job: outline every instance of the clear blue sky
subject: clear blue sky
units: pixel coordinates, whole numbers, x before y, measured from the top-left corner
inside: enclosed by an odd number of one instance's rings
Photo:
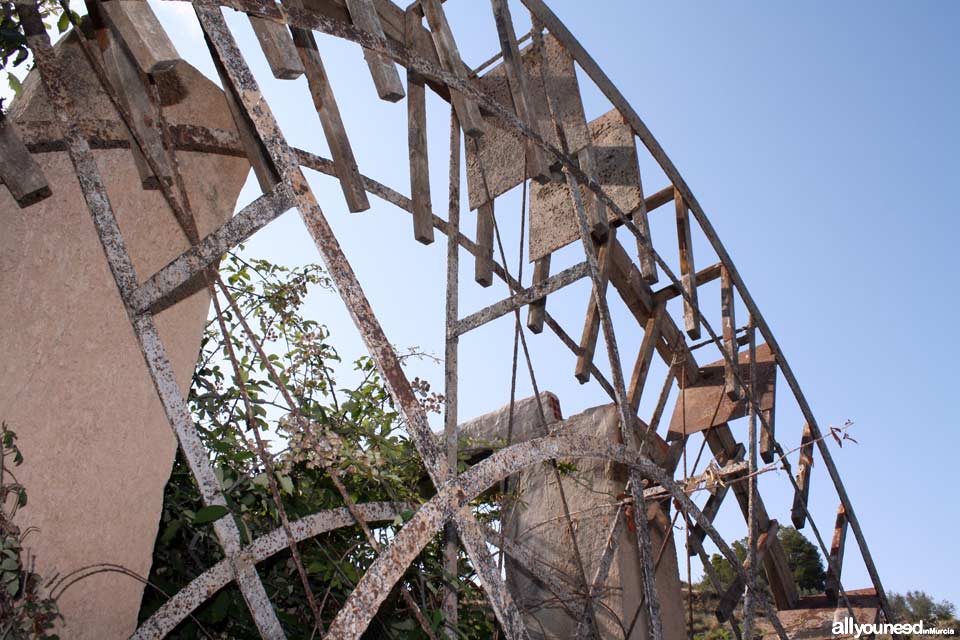
[[[960,421],[952,407],[957,341],[946,330],[958,313],[955,191],[958,175],[960,84],[958,69],[960,5],[951,2],[719,3],[554,0],[551,5],[623,91],[671,156],[703,204],[783,347],[823,427],[852,419],[858,444],[833,451],[888,590],[921,589],[960,604],[957,555],[952,545],[958,523],[953,476]],[[415,244],[408,216],[373,197],[371,211],[348,215],[336,182],[315,175],[316,192],[393,343],[442,354],[445,245],[441,235],[431,248]],[[407,193],[406,106],[378,101],[357,47],[319,36],[320,45],[362,172]],[[461,419],[501,406],[508,398],[513,320],[506,318],[465,338],[461,350]],[[229,17],[288,139],[301,147],[329,156],[304,81],[273,81],[242,16]],[[572,356],[546,332],[530,339],[541,387],[559,393],[566,415],[605,400],[600,390],[575,384]],[[488,3],[478,0],[451,0],[445,4],[466,62],[473,67],[493,54],[497,39]],[[249,251],[286,264],[314,261],[318,254],[292,211],[249,244]],[[164,2],[158,9],[183,56],[215,78],[188,4]],[[429,105],[433,200],[445,218],[448,106],[432,96]],[[362,352],[354,329],[336,297],[317,296],[309,312],[328,323],[347,357]],[[815,465],[810,507],[829,540],[837,502],[822,464]],[[580,285],[551,298],[549,308],[578,336],[588,289]],[[781,378],[777,435],[787,449],[798,444],[803,423]],[[461,274],[463,314],[507,295],[503,284],[484,291],[472,284],[472,263],[467,261]],[[789,523],[790,496],[785,478],[769,473],[761,486],[771,516]],[[496,203],[515,272],[519,194],[513,192]],[[669,262],[676,264],[675,232],[668,208],[653,214],[654,242]],[[620,346],[629,369],[641,337],[621,305],[615,305]],[[843,583],[851,589],[870,585],[850,535]],[[743,536],[743,520],[730,499],[717,522],[729,538]],[[648,159],[640,160],[648,193],[668,184]],[[603,114],[610,107],[583,82],[588,118]],[[442,386],[442,367],[423,362],[410,370]],[[694,237],[700,267],[715,261],[702,237]],[[706,288],[701,302],[718,318],[716,289]],[[518,3],[512,2],[519,33],[529,25]],[[645,394],[641,416],[649,415],[654,389]],[[571,265],[576,254],[567,250],[557,261]],[[663,369],[651,373],[651,388],[658,387]],[[473,214],[464,212],[464,223],[472,229]],[[530,389],[521,369],[521,394]],[[256,195],[252,180],[243,199]],[[701,361],[718,357],[701,351]]]

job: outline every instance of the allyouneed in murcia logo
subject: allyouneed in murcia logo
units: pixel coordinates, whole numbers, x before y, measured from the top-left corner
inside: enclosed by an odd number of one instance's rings
[[[862,624],[856,623],[850,616],[833,623],[832,632],[834,636],[851,636],[855,638],[868,637],[879,634],[888,635],[955,635],[955,629],[951,628],[932,627],[927,628],[923,621],[911,624],[899,623],[888,623],[876,624],[870,623]]]

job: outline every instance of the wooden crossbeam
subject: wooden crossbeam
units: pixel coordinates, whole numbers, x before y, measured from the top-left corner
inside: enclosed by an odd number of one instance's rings
[[[758,452],[762,460],[768,464],[772,463],[776,460],[777,454],[777,444],[775,438],[775,410],[776,398],[774,394],[772,407],[760,410],[763,419],[759,437],[759,447]]]
[[[799,593],[787,560],[785,551],[777,538],[768,542],[769,550],[764,556],[763,564],[777,609],[794,609],[799,601]],[[738,446],[728,425],[724,422],[704,432],[708,445],[715,456],[722,455],[735,456]],[[746,482],[736,482],[731,485],[744,518],[748,519],[749,505],[749,490]],[[755,505],[758,527],[762,532],[768,529],[770,520],[762,500],[758,496]]]
[[[740,399],[742,392],[739,377],[739,367],[738,363],[739,351],[736,340],[735,295],[729,272],[725,267],[721,266],[720,270],[721,278],[721,308],[723,347],[730,359],[724,358],[725,393],[732,399]]]
[[[642,205],[648,216],[653,211],[674,200],[674,187],[671,185],[644,198]],[[612,228],[622,226],[622,221],[618,218],[614,218],[608,222]],[[637,212],[640,207],[638,207],[627,214],[631,219],[635,219]]]
[[[394,102],[401,100],[404,96],[404,90],[394,62],[386,56],[364,48],[364,56],[379,97],[384,100]],[[376,9],[372,0],[346,0],[347,7],[354,25],[370,33],[384,42],[386,37]]]
[[[527,326],[529,330],[535,334],[541,333],[543,329],[547,297],[543,296],[530,304],[528,309]],[[540,284],[548,278],[550,273],[551,254],[549,254],[535,261],[532,281],[534,285]]]
[[[24,208],[51,196],[49,185],[41,169],[17,134],[11,121],[0,112],[0,177],[19,207]]]
[[[415,72],[407,70],[408,141],[411,190],[412,212],[415,239],[424,244],[430,244],[434,241],[433,218],[430,186],[427,136],[425,84],[423,78]],[[405,31],[408,35],[413,34],[420,21],[415,12],[407,12],[405,19],[413,24]]]
[[[637,239],[637,248],[641,274],[648,283],[652,285],[658,282],[658,273],[654,253],[646,203],[646,199],[642,197],[642,180],[640,184],[641,196],[641,204],[630,214],[633,221],[643,237]]]
[[[419,0],[422,10],[429,26],[438,57],[442,66],[447,72],[466,77],[468,72],[460,56],[457,45],[442,7],[439,0]],[[476,138],[483,135],[483,127],[481,115],[477,104],[459,92],[450,90],[451,99],[465,135]]]
[[[839,597],[840,587],[840,575],[842,567],[848,521],[847,515],[842,502],[838,508],[830,554],[830,562],[832,566],[828,567],[825,583],[825,593],[830,602],[836,603]],[[836,566],[836,573],[832,568]]]
[[[132,117],[132,125],[145,146],[142,150],[130,130],[127,130],[131,151],[143,188],[154,190],[161,188],[161,181],[172,182],[172,173],[168,157],[164,147],[162,135],[158,127],[160,112],[147,90],[148,79],[144,76],[121,43],[115,30],[106,29],[102,35],[103,50],[102,54],[105,73],[120,101]],[[162,176],[155,176],[144,155],[149,155],[161,172]]]
[[[803,529],[806,519],[806,508],[808,501],[811,469],[813,464],[813,437],[808,423],[804,428],[801,442],[800,455],[796,480],[799,489],[795,493],[791,516],[792,522],[797,529]]]
[[[644,326],[656,307],[653,293],[649,285],[618,240],[612,237],[609,241],[613,263],[609,279],[637,321]],[[692,385],[699,377],[699,368],[693,355],[690,351],[681,332],[669,314],[665,314],[661,328],[662,339],[657,343],[657,350],[664,362],[669,366],[673,366],[673,353],[675,349],[680,356],[680,365],[676,372],[679,380],[681,370],[685,371],[687,383]]]
[[[594,287],[588,302],[584,325],[580,342],[580,352],[577,357],[575,369],[575,377],[582,385],[590,380],[590,367],[592,363],[600,328],[600,320],[596,296],[605,296],[612,266],[611,248],[616,238],[611,236],[607,243],[597,246],[598,259],[600,275],[600,291]]]
[[[476,242],[480,251],[477,255],[475,261],[475,281],[483,287],[489,287],[492,283],[492,268],[494,233],[494,201],[491,200],[477,208],[476,237]]]
[[[684,313],[685,329],[690,338],[695,340],[699,339],[701,334],[698,310],[697,285],[695,269],[688,207],[678,190],[674,197],[679,248],[681,281],[686,297],[684,301]]]
[[[293,38],[302,61],[310,92],[334,163],[336,175],[340,183],[349,211],[354,212],[366,211],[370,207],[357,164],[341,116],[334,94],[327,75],[312,31],[300,28],[291,28]],[[297,9],[303,9],[302,0],[286,0],[286,4]]]
[[[656,344],[660,341],[661,335],[660,327],[666,309],[660,305],[647,321],[644,334],[627,390],[628,394],[628,402],[635,413],[638,409],[649,371],[656,348]]]
[[[726,622],[744,594],[745,585],[743,580],[738,573],[733,582],[723,594],[715,611],[715,615],[720,622]],[[776,540],[779,526],[776,520],[770,520],[767,526],[760,536],[757,543],[757,562],[764,560],[773,540]],[[750,566],[749,557],[744,562],[745,572]]]
[[[112,0],[99,4],[103,16],[119,35],[140,69],[144,73],[156,73],[172,69],[180,58],[174,46],[148,3],[142,0]]]
[[[698,286],[711,282],[720,278],[721,270],[721,263],[718,262],[697,272],[696,279]],[[654,295],[656,302],[666,302],[680,296],[681,294],[679,287],[671,283],[656,291]]]
[[[529,89],[527,75],[521,60],[521,56],[513,23],[507,0],[491,0],[494,18],[497,29],[508,82],[516,114],[523,122],[528,123],[537,132],[539,119],[535,117]],[[550,179],[550,168],[543,150],[530,139],[525,139],[526,166],[532,169],[532,178],[541,182],[545,182]]]
[[[248,18],[273,75],[276,79],[291,80],[300,77],[304,72],[304,68],[289,30],[285,25],[254,15],[249,15]]]

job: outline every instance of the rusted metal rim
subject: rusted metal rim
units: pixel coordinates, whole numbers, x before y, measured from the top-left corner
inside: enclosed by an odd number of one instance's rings
[[[221,561],[194,579],[185,587],[179,591],[137,629],[130,640],[143,640],[161,638],[170,632],[206,600],[233,580],[233,571],[227,559]],[[335,509],[322,511],[290,523],[290,527],[295,539],[299,542],[340,528],[354,526],[356,522],[345,506]],[[243,551],[255,562],[261,562],[288,547],[283,528],[278,528],[270,533],[256,539]],[[391,521],[410,506],[395,502],[375,502],[356,505],[364,520],[375,522]]]

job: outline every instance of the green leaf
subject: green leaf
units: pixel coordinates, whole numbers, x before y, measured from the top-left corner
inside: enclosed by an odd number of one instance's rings
[[[17,571],[19,568],[19,561],[14,558],[8,558],[3,560],[0,564],[0,569],[7,571]]]
[[[160,539],[161,544],[169,544],[173,539],[184,524],[183,520],[177,519],[171,522],[165,529]]]
[[[225,506],[219,505],[212,505],[210,506],[204,507],[197,511],[194,517],[194,524],[204,524],[216,521],[229,513],[229,511]]]
[[[289,476],[281,475],[278,472],[277,476],[280,483],[281,489],[285,493],[293,495],[294,491],[294,485],[292,480]]]
[[[10,88],[16,96],[19,96],[22,91],[22,86],[20,80],[11,72],[7,73],[8,80],[8,84]]]
[[[67,12],[63,12],[59,19],[57,23],[58,32],[62,34],[70,27],[70,17]]]

